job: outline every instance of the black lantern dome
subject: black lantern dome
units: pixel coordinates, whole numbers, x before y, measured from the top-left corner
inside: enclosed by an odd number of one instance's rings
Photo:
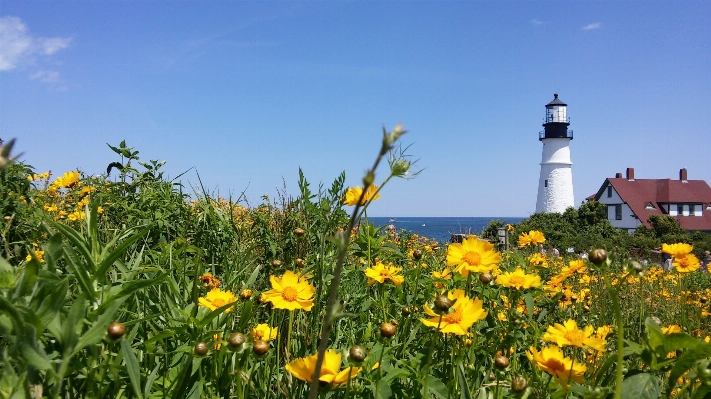
[[[539,134],[539,140],[551,138],[564,138],[573,139],[573,131],[568,131],[568,127],[570,124],[567,115],[567,104],[560,100],[557,93],[554,94],[554,99],[545,106],[546,110],[546,115],[545,122],[543,125],[544,131]]]

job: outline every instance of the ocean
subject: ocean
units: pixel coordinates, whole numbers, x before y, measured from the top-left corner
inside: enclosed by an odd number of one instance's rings
[[[440,241],[449,241],[452,234],[481,234],[482,230],[493,220],[499,220],[505,223],[518,223],[525,219],[524,217],[399,217],[395,218],[381,217],[368,217],[369,222],[374,223],[376,227],[386,226],[390,224],[394,225],[397,231],[404,229],[410,231],[419,235]]]

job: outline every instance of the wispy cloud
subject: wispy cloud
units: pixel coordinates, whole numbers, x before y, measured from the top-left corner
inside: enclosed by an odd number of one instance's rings
[[[598,29],[601,27],[602,23],[598,22],[594,23],[592,23],[585,26],[580,29],[584,30],[593,30]]]
[[[537,25],[542,25],[543,23],[544,22],[536,19],[532,19],[530,22],[532,23],[530,24]]]
[[[40,71],[29,76],[31,80],[38,80],[47,83],[54,83],[59,82],[60,78],[59,77],[59,73],[56,71]]]
[[[0,17],[0,71],[10,71],[24,64],[32,64],[37,56],[50,56],[70,46],[72,38],[52,37],[53,38],[33,37],[27,26],[20,18],[12,16]],[[60,79],[57,72],[46,72],[40,71],[39,74],[45,73],[56,74],[56,79]],[[43,79],[38,77],[32,79]]]

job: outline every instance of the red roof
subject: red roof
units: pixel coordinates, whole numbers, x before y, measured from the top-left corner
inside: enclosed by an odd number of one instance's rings
[[[609,182],[621,198],[631,209],[635,215],[645,226],[650,227],[648,219],[651,214],[666,214],[662,209],[661,204],[680,204],[702,204],[703,216],[680,216],[676,217],[682,227],[686,230],[711,230],[711,211],[706,209],[711,202],[711,188],[704,180],[689,180],[685,181],[666,179],[641,179],[629,180],[625,178],[608,178],[595,196],[595,200],[599,200]],[[650,202],[656,209],[645,209]]]

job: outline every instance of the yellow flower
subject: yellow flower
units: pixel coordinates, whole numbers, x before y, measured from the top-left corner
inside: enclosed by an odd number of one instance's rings
[[[96,188],[92,186],[86,186],[82,188],[79,193],[80,196],[84,196],[93,192],[97,189]]]
[[[36,258],[39,263],[43,263],[44,261],[43,257],[44,253],[44,251],[37,249],[34,250],[35,256]],[[32,256],[31,254],[27,254],[26,259],[25,257],[26,262],[30,262],[32,260]]]
[[[509,232],[514,231],[514,226],[510,225],[512,224],[507,224],[506,227],[506,231]]]
[[[403,269],[401,268],[390,265],[385,265],[380,262],[376,262],[376,265],[368,268],[364,270],[365,275],[369,278],[368,283],[369,286],[376,282],[383,283],[390,279],[396,286],[400,286],[404,281],[404,277],[398,274]]]
[[[479,239],[475,236],[468,236],[460,243],[451,244],[447,249],[446,256],[446,266],[456,266],[454,271],[459,273],[467,278],[470,272],[480,273],[483,272],[488,272],[494,269],[501,260],[501,255],[495,250],[493,244]]]
[[[276,339],[278,331],[278,327],[271,327],[267,324],[260,324],[251,330],[251,334],[254,340],[261,340],[268,341]]]
[[[498,276],[496,280],[496,284],[508,287],[519,289],[536,288],[541,286],[541,280],[539,276],[534,274],[527,274],[520,268],[518,266],[514,272],[505,272]]]
[[[530,266],[533,266],[548,267],[548,259],[545,255],[538,253],[534,253],[528,257],[528,259]]]
[[[61,188],[68,188],[73,186],[79,183],[79,171],[73,171],[64,173],[61,177],[57,178],[50,186],[55,190]]]
[[[566,346],[570,346],[582,348],[592,348],[599,351],[604,351],[606,343],[604,339],[599,338],[595,333],[593,326],[587,326],[582,330],[579,329],[575,320],[570,319],[561,324],[556,323],[552,326],[549,326],[542,338],[545,341],[552,342],[562,347]]]
[[[688,254],[693,250],[693,246],[689,244],[683,243],[667,244],[663,243],[662,246],[661,252],[666,253],[675,258],[684,256]]]
[[[85,219],[85,213],[82,211],[76,211],[71,213],[67,215],[68,220],[73,221],[81,221]]]
[[[349,367],[339,372],[341,364],[341,354],[331,349],[326,350],[319,378],[319,382],[330,384],[335,387],[345,383],[350,379],[352,380],[360,372],[360,368]],[[314,374],[318,353],[306,357],[296,359],[285,366],[285,369],[295,377],[299,379],[310,383]]]
[[[530,245],[536,245],[544,243],[546,241],[545,237],[542,232],[536,230],[532,230],[527,233],[525,232],[520,235],[518,239],[518,247],[524,247]]]
[[[568,266],[562,268],[561,273],[562,275],[569,276],[576,273],[584,274],[587,271],[586,266],[586,259],[577,259],[570,261]]]
[[[274,308],[292,310],[299,309],[310,311],[314,304],[314,299],[315,287],[309,283],[306,278],[291,271],[286,271],[281,279],[272,275],[270,277],[272,289],[263,293],[262,298],[264,301],[271,302]]]
[[[214,288],[207,293],[205,297],[200,297],[198,300],[198,305],[209,308],[210,310],[214,310],[226,305],[237,301],[237,299],[232,292],[228,291],[223,291],[218,288]],[[227,313],[231,312],[232,308],[231,306],[224,311]]]
[[[543,347],[539,353],[534,347],[530,347],[526,354],[530,361],[539,369],[549,374],[567,390],[569,386],[569,379],[582,384],[584,374],[587,369],[585,365],[576,362],[572,359],[564,356],[562,349],[556,346]]]
[[[693,254],[690,253],[685,255],[677,257],[674,257],[673,265],[678,272],[685,273],[694,271],[700,269],[700,263],[697,257]]]
[[[676,325],[670,325],[666,327],[661,327],[662,333],[665,334],[679,333],[683,331],[682,330],[680,326]]]
[[[449,310],[449,312],[441,316],[434,312],[430,307],[425,304],[424,309],[425,313],[433,318],[428,319],[422,318],[420,320],[425,326],[437,328],[443,333],[452,333],[458,335],[466,335],[469,328],[476,322],[485,318],[488,313],[482,309],[483,301],[477,298],[473,300],[466,296],[464,290],[458,289],[454,289],[448,293],[448,297],[453,303]]]
[[[446,268],[441,272],[435,271],[432,272],[431,276],[433,279],[440,280],[451,280],[452,278],[452,273],[450,269]],[[436,288],[440,289],[444,287],[443,283],[438,281],[433,283],[433,284]]]
[[[346,192],[344,197],[342,200],[344,205],[351,206],[357,205],[359,200],[363,194],[363,190],[360,186],[353,188],[349,188]],[[369,200],[372,198],[373,201],[379,199],[381,194],[375,194],[378,189],[377,185],[371,184],[363,196],[362,200],[360,201],[360,205],[364,205]]]

